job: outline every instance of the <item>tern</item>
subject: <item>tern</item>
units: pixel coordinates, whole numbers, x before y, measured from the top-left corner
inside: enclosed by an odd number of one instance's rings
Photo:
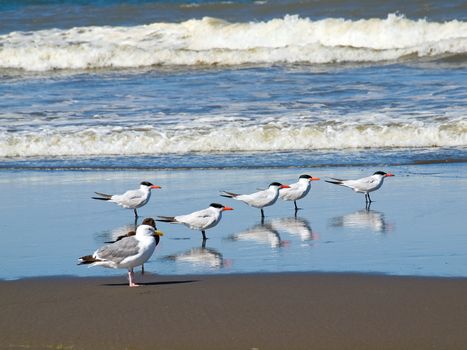
[[[305,174],[300,176],[298,182],[289,185],[291,188],[284,188],[280,190],[279,195],[280,198],[286,201],[294,201],[295,211],[296,213],[299,209],[296,202],[296,201],[301,199],[305,197],[309,193],[311,186],[311,181],[317,181],[321,179],[319,178],[310,176]]]
[[[124,238],[134,236],[136,235],[136,231],[130,231],[123,235],[119,235],[114,241],[108,241],[104,243],[114,243]],[[157,230],[157,228],[155,222],[153,218],[145,218],[142,223],[142,225],[148,225],[152,227]],[[142,273],[143,275],[144,273],[144,264],[141,265]]]
[[[84,256],[79,259],[79,265],[88,264],[91,266],[101,266],[109,268],[121,268],[128,269],[129,287],[135,287],[140,286],[134,282],[134,267],[144,264],[152,255],[160,240],[160,236],[163,236],[163,232],[155,230],[151,225],[141,224],[136,230],[135,235],[123,238],[111,244],[105,245],[97,250],[91,255]]]
[[[151,189],[160,189],[161,187],[145,181],[140,183],[140,188],[135,190],[129,190],[124,193],[120,195],[111,195],[98,192],[94,192],[101,197],[91,197],[94,199],[107,201],[115,203],[121,207],[134,210],[135,218],[136,219],[138,218],[138,214],[136,209],[141,207],[148,203],[151,196]]]
[[[261,209],[261,218],[264,219],[264,212],[263,208],[269,206],[273,205],[277,200],[279,196],[279,190],[281,189],[290,188],[290,186],[280,184],[282,183],[274,182],[269,185],[268,189],[259,191],[251,194],[238,194],[226,191],[222,191],[221,196],[241,201],[252,207]]]
[[[341,180],[343,179],[330,178],[330,180],[325,180],[326,182],[343,186],[353,189],[357,193],[365,193],[365,201],[367,205],[372,202],[369,193],[379,189],[382,185],[386,177],[391,177],[395,175],[381,171],[377,171],[372,175],[364,178],[353,180]]]
[[[191,229],[201,231],[203,237],[203,241],[207,239],[205,231],[208,229],[212,228],[218,224],[222,217],[222,212],[224,211],[233,210],[233,208],[216,203],[211,203],[209,207],[205,209],[194,212],[186,215],[170,216],[158,216],[159,219],[156,219],[156,221],[167,222],[175,224],[183,224]]]

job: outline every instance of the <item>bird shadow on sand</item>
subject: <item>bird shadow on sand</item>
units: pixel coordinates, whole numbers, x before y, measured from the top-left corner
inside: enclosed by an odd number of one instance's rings
[[[168,285],[183,284],[192,283],[196,283],[200,281],[198,280],[177,280],[173,281],[169,281],[149,282],[136,282],[141,286],[149,286]],[[103,286],[112,287],[120,286],[124,286],[128,287],[128,282],[122,282],[120,283],[108,283],[102,284]]]

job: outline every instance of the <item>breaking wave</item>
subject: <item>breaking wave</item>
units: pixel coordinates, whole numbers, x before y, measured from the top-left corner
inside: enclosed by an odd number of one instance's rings
[[[351,20],[332,18],[317,20],[291,15],[263,22],[232,23],[213,18],[194,19],[179,23],[158,23],[128,27],[78,27],[67,30],[52,29],[29,32],[13,32],[0,36],[0,68],[33,71],[45,71],[63,69],[130,68],[158,65],[222,65],[300,63],[314,64],[352,62],[383,62],[415,57],[460,56],[467,54],[467,22],[455,20],[444,22],[431,22],[424,19],[412,20],[397,14],[391,14],[385,19],[371,19]]]
[[[153,127],[134,129],[121,127],[111,128],[99,127],[76,130],[55,128],[43,129],[39,132],[0,132],[0,157],[63,156],[149,155],[168,154],[180,154],[192,152],[212,153],[217,152],[241,152],[303,150],[340,150],[352,148],[448,147],[467,146],[467,120],[460,119],[443,124],[425,124],[421,122],[401,123],[386,125],[342,123],[326,123],[304,126],[282,126],[274,124],[267,124],[259,126],[207,128],[174,130],[159,130]]]

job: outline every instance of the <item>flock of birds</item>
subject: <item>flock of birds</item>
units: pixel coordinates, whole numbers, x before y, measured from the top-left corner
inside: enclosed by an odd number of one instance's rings
[[[191,229],[202,231],[203,242],[207,239],[206,230],[215,227],[221,219],[223,212],[233,210],[233,208],[217,203],[213,203],[207,208],[184,215],[170,216],[158,216],[159,219],[147,218],[133,231],[119,237],[100,248],[90,255],[79,258],[79,264],[88,264],[92,266],[101,266],[111,268],[122,268],[128,270],[129,287],[138,287],[134,280],[134,268],[144,264],[152,255],[164,232],[157,230],[155,221],[165,222],[173,224],[183,224]],[[301,175],[296,183],[286,185],[276,182],[272,182],[267,189],[248,194],[239,194],[225,191],[221,191],[221,196],[240,201],[252,207],[260,209],[262,222],[264,218],[264,208],[273,205],[280,198],[286,201],[294,201],[295,213],[299,210],[297,206],[297,201],[303,198],[309,193],[311,186],[311,181],[316,181],[321,179],[307,175]],[[112,202],[124,208],[133,209],[136,221],[138,217],[137,209],[147,204],[151,196],[151,189],[160,189],[161,187],[148,182],[141,182],[139,189],[128,191],[120,195],[112,195],[96,192],[99,197],[91,197],[94,199]],[[348,180],[329,178],[326,182],[347,187],[358,193],[364,193],[367,209],[371,202],[370,192],[378,190],[382,185],[386,177],[394,176],[393,174],[377,171],[373,175],[355,180]]]

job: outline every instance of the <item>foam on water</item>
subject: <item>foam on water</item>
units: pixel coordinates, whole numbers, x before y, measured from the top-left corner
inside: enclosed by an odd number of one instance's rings
[[[99,27],[78,27],[67,30],[52,29],[29,32],[13,32],[0,36],[0,68],[21,69],[29,71],[45,71],[59,69],[130,68],[157,65],[226,65],[292,63],[378,62],[411,57],[430,57],[467,54],[467,22],[455,20],[444,22],[430,22],[424,19],[412,20],[401,15],[391,14],[385,19],[372,19],[350,20],[335,18],[316,20],[293,15],[262,22],[230,23],[222,20],[208,17],[176,23],[158,23],[128,27],[103,26]]]
[[[153,155],[170,153],[256,151],[315,150],[339,150],[353,148],[444,147],[467,146],[467,120],[461,118],[443,123],[431,123],[415,122],[383,124],[340,122],[325,122],[308,125],[282,125],[278,123],[269,123],[258,126],[235,126],[195,128],[170,128],[162,129],[150,126],[144,128],[118,127],[110,128],[102,126],[88,127],[80,130],[73,127],[57,128],[44,128],[39,132],[0,132],[0,157],[61,156],[94,156],[117,155]]]

